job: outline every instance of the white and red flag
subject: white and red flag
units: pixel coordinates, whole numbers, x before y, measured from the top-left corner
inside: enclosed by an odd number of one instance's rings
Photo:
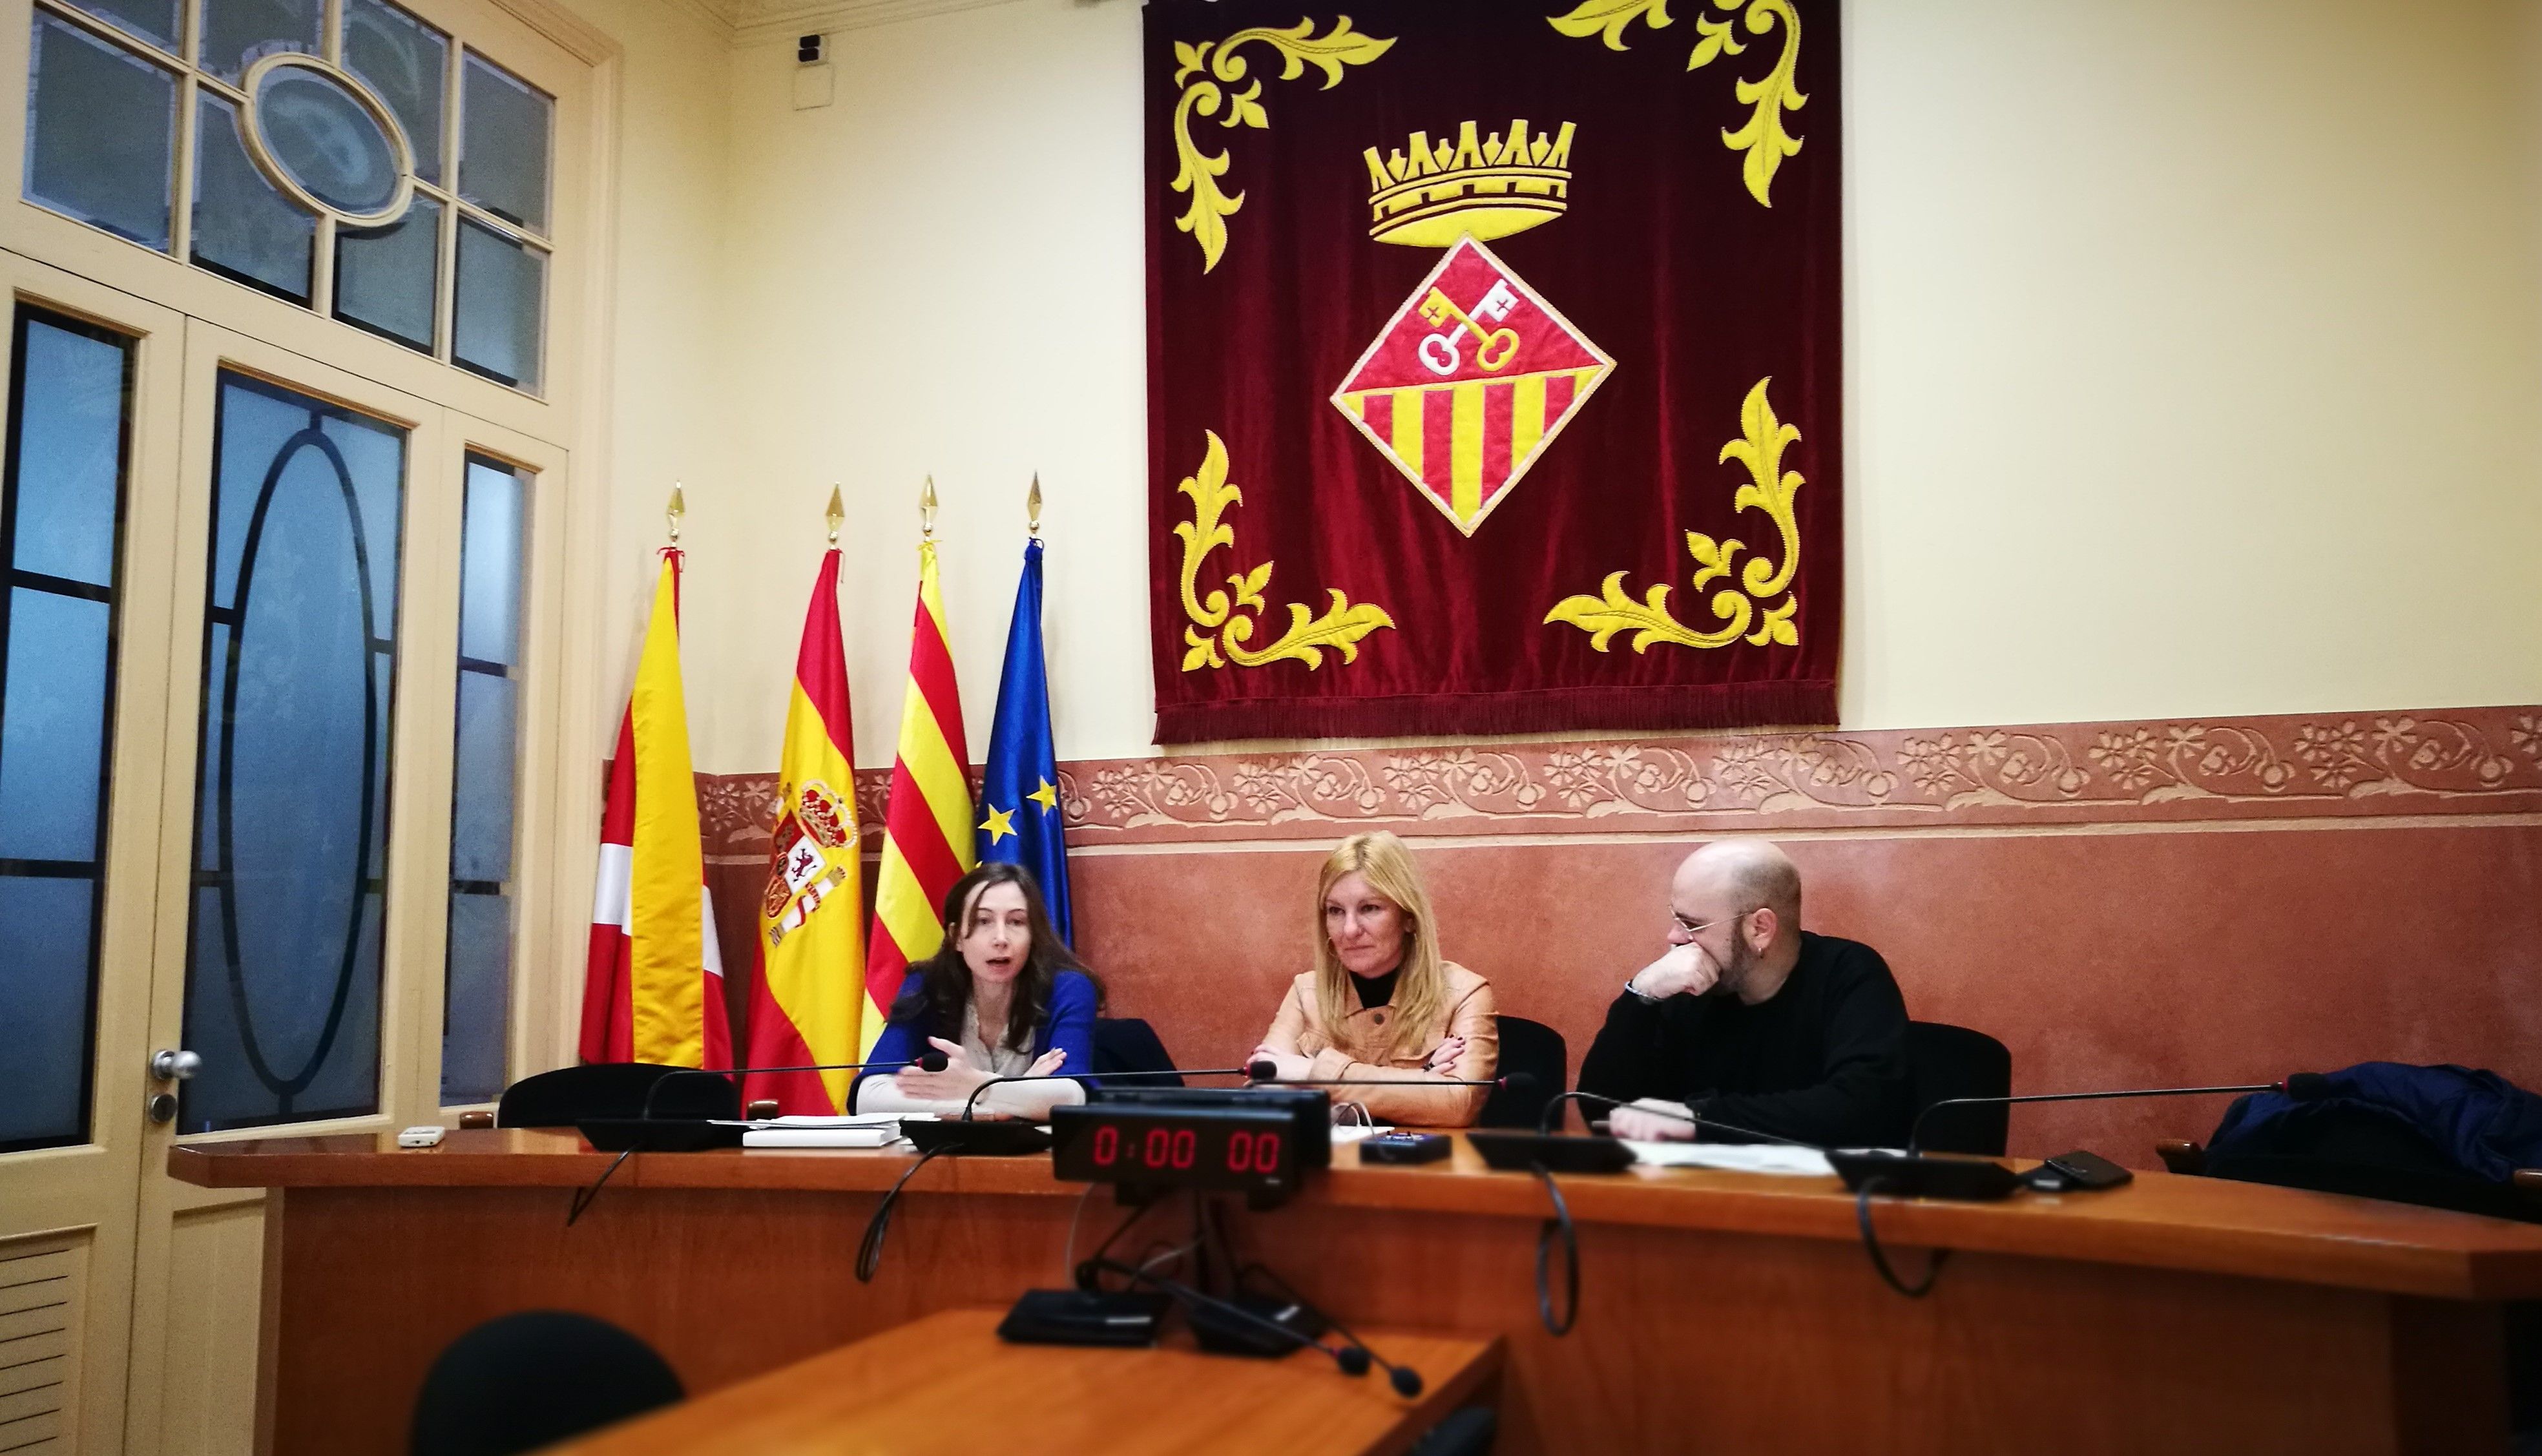
[[[582,1020],[580,1055],[585,1062],[645,1062],[696,1067],[730,1067],[731,1046],[723,995],[723,974],[704,873],[703,851],[680,667],[678,622],[680,551],[665,550],[630,701],[621,726],[606,799]]]

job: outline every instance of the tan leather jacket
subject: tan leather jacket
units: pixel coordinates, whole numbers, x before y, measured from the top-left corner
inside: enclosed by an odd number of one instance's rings
[[[1381,1058],[1394,1007],[1358,1007],[1355,984],[1352,989],[1353,1010],[1341,1028],[1320,1025],[1312,970],[1295,977],[1262,1047],[1286,1055],[1304,1055],[1313,1059],[1308,1078],[1405,1080],[1489,1079],[1497,1074],[1498,1045],[1494,994],[1486,979],[1452,962],[1444,964],[1449,989],[1447,1008],[1437,1023],[1405,1043],[1399,1056]],[[1464,1127],[1473,1125],[1489,1093],[1488,1087],[1438,1086],[1330,1087],[1335,1103],[1359,1102],[1376,1122],[1416,1127]],[[1425,1068],[1429,1054],[1451,1035],[1464,1038],[1464,1048],[1455,1063],[1435,1073]]]

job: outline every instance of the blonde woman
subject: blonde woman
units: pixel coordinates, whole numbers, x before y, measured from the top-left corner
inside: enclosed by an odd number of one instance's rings
[[[1271,1028],[1249,1060],[1273,1062],[1281,1079],[1346,1080],[1396,1084],[1331,1088],[1336,1101],[1358,1103],[1379,1123],[1434,1127],[1470,1127],[1479,1115],[1489,1088],[1444,1083],[1493,1078],[1499,1061],[1494,995],[1487,980],[1441,957],[1430,902],[1404,843],[1390,833],[1350,836],[1327,856],[1318,879],[1314,969],[1295,977]]]

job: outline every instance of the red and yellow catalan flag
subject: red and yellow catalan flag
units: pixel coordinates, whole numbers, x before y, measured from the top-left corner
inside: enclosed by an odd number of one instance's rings
[[[854,793],[852,718],[837,602],[840,551],[827,551],[806,613],[781,757],[780,802],[768,878],[759,910],[746,1060],[751,1066],[794,1066],[855,1060],[860,1056],[866,1014],[860,832]],[[784,1115],[837,1115],[845,1112],[853,1071],[752,1073],[745,1079],[744,1100],[775,1099]]]
[[[975,861],[963,724],[938,586],[935,546],[933,541],[921,542],[919,591],[907,687],[886,818],[886,836],[878,875],[874,924],[865,962],[866,1004],[859,1056],[869,1054],[910,965],[925,960],[941,946],[944,928],[937,917],[943,898]]]
[[[680,551],[666,549],[628,708],[622,722],[606,800],[579,1048],[584,1060],[720,1067],[731,1065],[721,963],[704,877],[703,853],[681,676],[678,621]]]

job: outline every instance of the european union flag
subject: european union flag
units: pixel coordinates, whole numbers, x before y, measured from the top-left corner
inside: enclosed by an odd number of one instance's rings
[[[1029,869],[1042,888],[1053,923],[1062,938],[1073,944],[1073,922],[1041,628],[1043,544],[1037,539],[1028,541],[1008,644],[980,798],[984,818],[977,830],[978,859],[1016,862]]]

